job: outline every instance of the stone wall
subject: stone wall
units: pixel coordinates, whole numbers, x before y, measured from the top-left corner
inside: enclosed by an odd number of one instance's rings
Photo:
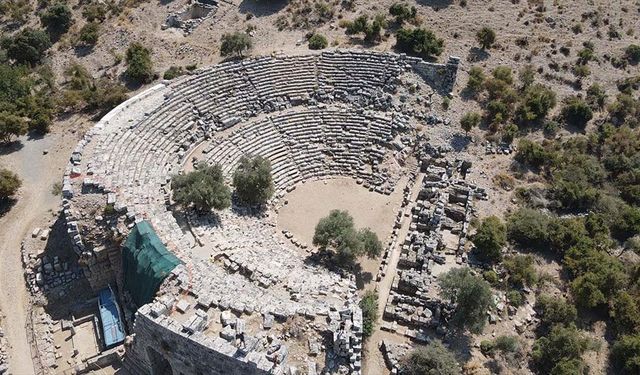
[[[265,363],[262,356],[252,356],[250,351],[247,355],[224,339],[207,337],[202,333],[189,334],[183,331],[181,326],[163,316],[155,318],[150,315],[150,305],[146,305],[138,310],[134,327],[135,335],[127,350],[124,365],[131,374],[172,374],[176,375],[183,374],[238,375],[254,375],[277,374],[282,373],[281,368],[268,361]]]
[[[442,95],[447,95],[451,93],[455,84],[459,62],[459,58],[450,56],[446,64],[441,64],[429,63],[417,58],[411,58],[410,62],[415,72],[417,73],[428,83]]]

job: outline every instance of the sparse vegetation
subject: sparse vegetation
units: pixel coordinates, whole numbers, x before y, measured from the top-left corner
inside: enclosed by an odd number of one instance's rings
[[[163,75],[163,79],[167,80],[171,80],[176,78],[185,74],[184,68],[176,66],[172,66],[168,69],[167,69]]]
[[[79,33],[78,38],[78,43],[83,45],[90,46],[95,45],[98,41],[100,34],[100,27],[98,23],[94,22],[89,22],[82,27]]]

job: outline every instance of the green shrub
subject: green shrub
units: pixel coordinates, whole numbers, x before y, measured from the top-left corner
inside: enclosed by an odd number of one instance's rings
[[[492,305],[492,294],[489,284],[481,278],[472,274],[469,268],[454,268],[439,277],[438,281],[441,289],[440,293],[442,298],[447,300],[456,301],[456,308],[448,323],[454,328],[461,330],[468,329],[473,333],[480,333],[486,324],[488,310]]]
[[[364,33],[365,35],[364,40],[370,42],[376,41],[380,40],[381,32],[383,28],[387,27],[387,22],[383,15],[376,15],[370,23],[368,15],[361,15],[351,22],[346,22],[346,33],[350,35],[355,34]]]
[[[499,278],[497,274],[494,270],[488,270],[484,272],[483,273],[483,278],[491,285],[496,287],[499,282]]]
[[[554,326],[548,335],[537,339],[534,343],[531,355],[535,367],[540,373],[547,374],[581,374],[585,367],[581,357],[590,347],[590,341],[580,332],[573,326],[566,327],[560,326]],[[572,372],[565,372],[568,368]]]
[[[593,115],[592,111],[590,107],[585,101],[580,98],[574,96],[567,98],[561,112],[562,116],[566,122],[570,125],[578,127],[584,129],[588,121],[592,119]]]
[[[485,218],[484,218],[476,233],[472,238],[473,241],[477,249],[477,256],[480,261],[494,263],[502,260],[502,249],[506,244],[506,228],[499,218],[495,216],[490,216]]]
[[[172,66],[168,69],[167,69],[163,75],[163,79],[167,80],[171,80],[185,74],[185,73],[182,67]]]
[[[614,343],[611,350],[611,362],[620,375],[631,375],[640,373],[640,334],[632,335],[623,336]]]
[[[389,13],[394,16],[397,23],[401,24],[407,21],[415,20],[417,15],[417,10],[415,6],[410,7],[403,3],[394,3],[389,9]]]
[[[524,297],[521,292],[520,292],[516,290],[511,290],[507,292],[506,297],[509,303],[513,306],[517,308],[523,305],[525,301]]]
[[[549,328],[558,324],[565,325],[569,325],[575,322],[577,317],[577,311],[575,307],[562,298],[543,294],[538,296],[536,300],[535,309],[538,313],[541,323],[544,327]]]
[[[4,201],[15,195],[21,186],[22,182],[18,176],[14,173],[9,170],[2,168],[0,171],[0,202]]]
[[[612,324],[618,334],[631,334],[640,332],[640,300],[636,295],[635,299],[632,295],[625,291],[619,291],[616,295],[611,304],[609,312]]]
[[[373,333],[378,316],[378,297],[377,292],[371,290],[367,290],[361,300],[359,305],[362,310],[363,318],[363,335],[366,339]]]
[[[209,166],[204,163],[198,164],[197,170],[181,175],[172,176],[171,185],[174,200],[179,204],[185,207],[193,206],[197,210],[203,212],[207,212],[214,208],[218,210],[228,208],[231,204],[231,194],[229,189],[224,183],[224,178],[222,169],[219,165]]]
[[[53,34],[63,34],[67,32],[73,23],[73,16],[69,7],[63,3],[56,3],[46,8],[47,9],[40,16],[41,23]]]
[[[129,45],[126,54],[127,69],[125,74],[128,78],[137,83],[145,83],[150,82],[153,78],[153,64],[151,58],[151,50],[143,46],[142,44],[136,42]]]
[[[594,82],[587,90],[587,102],[594,108],[604,108],[606,101],[607,96],[605,90],[598,84]]]
[[[640,47],[639,45],[631,44],[625,50],[625,57],[629,62],[633,64],[637,64],[640,60]]]
[[[251,49],[253,44],[249,35],[243,32],[236,32],[232,33],[227,33],[222,36],[222,41],[220,49],[220,54],[224,57],[231,56],[242,57],[244,53]]]
[[[474,66],[469,70],[469,76],[467,84],[467,88],[471,91],[475,93],[480,92],[483,87],[486,77],[483,71],[480,67]]]
[[[8,57],[19,64],[27,64],[33,66],[41,62],[44,57],[45,53],[51,46],[51,42],[48,35],[43,30],[35,30],[27,27],[12,37],[2,39],[2,46],[6,51]]]
[[[491,48],[494,43],[496,38],[496,34],[494,30],[488,27],[484,27],[476,33],[476,39],[480,45],[482,49],[487,49]]]
[[[328,46],[328,42],[325,36],[320,34],[313,34],[309,39],[309,48],[313,50],[317,50],[326,48]]]
[[[243,156],[240,160],[239,164],[233,175],[233,183],[235,188],[235,192],[240,202],[249,205],[263,205],[271,198],[274,192],[274,185],[272,175],[271,164],[269,160],[260,156],[256,156],[251,158]]]
[[[549,233],[548,228],[551,221],[551,217],[539,211],[526,208],[522,208],[507,217],[507,235],[510,240],[526,248],[545,248],[548,244]]]
[[[446,348],[438,341],[434,340],[425,346],[421,346],[417,347],[408,353],[401,361],[400,365],[401,373],[405,375],[423,375],[427,374],[442,375],[461,375],[460,367],[453,353]]]
[[[478,126],[481,120],[481,116],[479,113],[473,112],[468,112],[461,118],[460,122],[462,129],[467,133],[472,130],[472,128]]]
[[[436,37],[432,31],[421,28],[409,29],[401,28],[396,35],[397,40],[396,44],[396,48],[402,52],[420,57],[429,59],[435,56],[439,56],[443,52],[444,46],[444,40]]]
[[[78,38],[78,43],[85,45],[92,46],[96,44],[99,38],[100,31],[100,27],[98,23],[94,22],[89,22],[82,27],[79,33]]]
[[[544,119],[551,109],[555,108],[556,102],[556,94],[549,88],[540,84],[536,84],[527,88],[527,89],[518,110],[518,118],[524,122],[531,122],[540,121]]]
[[[539,168],[552,162],[554,155],[538,143],[525,139],[521,139],[518,144],[518,147],[514,159],[519,162],[530,167]]]
[[[532,256],[519,254],[505,259],[503,264],[509,275],[509,282],[516,287],[531,286],[536,283],[537,277],[534,266],[534,261]]]
[[[2,111],[0,114],[0,143],[7,143],[11,141],[14,137],[18,137],[26,134],[28,129],[27,124],[21,116],[10,113],[11,112]]]

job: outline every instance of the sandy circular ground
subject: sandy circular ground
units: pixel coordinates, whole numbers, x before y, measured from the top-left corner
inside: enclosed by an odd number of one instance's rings
[[[354,179],[345,177],[327,180],[309,181],[300,185],[285,197],[288,203],[278,210],[278,231],[288,230],[298,239],[311,245],[315,227],[319,220],[334,209],[347,210],[353,217],[357,229],[367,227],[376,233],[385,246],[393,228],[394,220],[402,202],[402,191],[407,181],[406,177],[400,179],[392,194],[385,195],[370,191],[357,183]],[[380,264],[380,259],[369,259],[365,257],[359,260],[362,267],[363,281],[368,289],[376,284],[374,278]]]
[[[289,202],[278,211],[278,229],[291,231],[296,238],[311,244],[316,224],[333,209],[346,210],[353,216],[356,228],[368,227],[378,235],[380,239],[384,242],[393,228],[394,219],[402,200],[402,188],[404,181],[400,181],[391,195],[384,195],[371,191],[357,184],[355,180],[350,178],[338,178],[329,180],[311,181],[300,185],[284,198]]]

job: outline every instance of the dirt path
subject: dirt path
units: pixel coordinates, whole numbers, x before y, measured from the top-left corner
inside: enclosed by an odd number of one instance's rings
[[[22,148],[12,152],[7,151],[5,155],[0,156],[0,166],[8,168],[18,174],[23,182],[17,202],[0,220],[0,310],[5,317],[4,327],[9,346],[8,350],[10,373],[22,375],[35,373],[25,326],[29,297],[24,280],[20,253],[21,241],[33,228],[37,221],[56,209],[61,199],[51,193],[52,184],[61,180],[66,161],[76,140],[71,141],[69,135],[64,136],[52,134],[41,139],[29,140],[25,137],[20,138]],[[47,155],[43,154],[44,150],[51,150]]]
[[[397,242],[390,255],[387,271],[378,285],[378,319],[374,333],[368,338],[365,348],[365,360],[363,373],[368,374],[385,374],[389,373],[381,353],[378,349],[378,343],[384,339],[393,339],[399,337],[396,335],[392,335],[380,329],[380,325],[385,306],[390,293],[394,277],[396,273],[397,265],[403,242],[409,231],[410,222],[410,217],[403,216],[402,226],[398,234]],[[415,202],[420,191],[420,184],[424,176],[424,173],[419,173],[412,191],[410,202]],[[410,212],[412,205],[410,204],[404,208],[404,213]]]

